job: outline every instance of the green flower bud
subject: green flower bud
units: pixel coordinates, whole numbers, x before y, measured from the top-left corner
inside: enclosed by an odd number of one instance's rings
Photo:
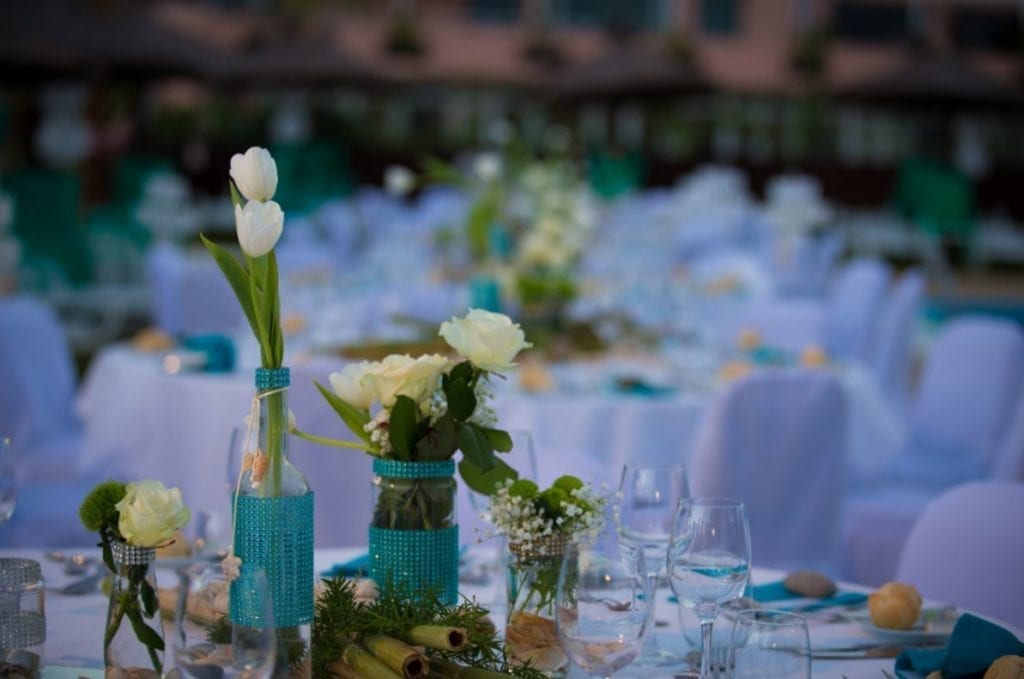
[[[525,499],[529,499],[537,495],[539,489],[536,483],[528,479],[519,479],[512,483],[508,491],[510,496],[515,497],[519,497]]]
[[[570,495],[575,490],[583,488],[584,484],[579,478],[571,475],[563,475],[554,482],[553,487],[562,490],[565,494]]]
[[[553,519],[562,515],[562,504],[569,500],[568,496],[561,488],[553,487],[541,493],[540,498],[539,497],[541,508],[548,517]]]

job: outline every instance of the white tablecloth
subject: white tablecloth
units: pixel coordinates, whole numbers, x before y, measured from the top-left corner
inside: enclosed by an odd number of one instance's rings
[[[83,668],[102,668],[102,629],[106,612],[107,598],[99,593],[81,596],[62,596],[53,591],[72,578],[63,574],[61,565],[45,559],[40,550],[0,550],[0,557],[21,557],[35,559],[41,563],[48,590],[46,600],[47,629],[46,658],[47,665]],[[883,669],[891,672],[893,659],[861,659],[857,660],[812,660],[813,677],[833,678],[880,677]],[[857,624],[825,624],[823,617],[810,617],[809,622],[812,648],[830,648],[871,642],[873,638]],[[685,650],[691,645],[686,638],[697,638],[697,629],[681,629],[676,604],[668,600],[669,590],[661,589],[655,618],[667,625],[658,627],[659,642],[672,650]],[[335,564],[347,561],[362,552],[359,548],[320,550],[315,553],[314,564],[318,573],[325,571]],[[462,585],[462,593],[487,602],[498,586],[495,582],[489,587]],[[782,575],[778,571],[754,568],[753,582],[759,584],[778,580]],[[160,568],[157,574],[159,587],[173,587],[176,583],[174,573]],[[485,559],[493,557],[488,548],[478,548],[467,555],[467,559]],[[854,585],[843,585],[843,589],[868,591]],[[727,626],[719,625],[718,634],[728,634]],[[171,640],[170,628],[165,626],[165,639]],[[502,617],[497,610],[492,609],[499,624]],[[51,667],[47,675],[57,676],[55,668]],[[585,676],[574,671],[571,676]],[[934,601],[925,603],[930,606],[937,605]],[[1020,630],[1011,630],[1020,637]]]

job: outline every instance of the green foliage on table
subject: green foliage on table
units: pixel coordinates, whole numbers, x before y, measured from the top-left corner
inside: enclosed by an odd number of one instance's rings
[[[474,601],[466,600],[456,606],[445,606],[434,591],[412,595],[401,587],[393,584],[383,586],[377,599],[371,603],[360,603],[356,598],[355,582],[340,578],[324,580],[324,591],[318,600],[313,627],[313,677],[330,677],[329,665],[339,659],[349,645],[372,635],[382,635],[398,639],[406,639],[413,628],[429,625],[464,629],[467,633],[467,645],[460,651],[431,651],[431,655],[462,665],[508,674],[525,679],[542,679],[547,675],[525,666],[511,666],[506,659],[501,642],[487,611]]]

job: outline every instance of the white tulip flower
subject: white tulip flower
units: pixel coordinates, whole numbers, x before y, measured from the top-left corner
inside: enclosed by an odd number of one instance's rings
[[[244,154],[236,154],[231,158],[230,167],[230,175],[239,191],[247,200],[264,202],[272,199],[276,191],[278,176],[276,164],[269,151],[260,147],[251,147]]]
[[[284,213],[278,204],[273,201],[262,202],[256,201],[248,201],[243,208],[236,205],[235,209],[236,217],[236,228],[238,240],[241,247],[250,257],[260,257],[270,252],[274,247],[282,234],[284,222]]]

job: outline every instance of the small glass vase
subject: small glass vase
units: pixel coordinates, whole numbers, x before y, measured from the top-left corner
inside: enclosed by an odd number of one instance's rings
[[[313,523],[314,497],[304,476],[289,460],[289,423],[287,392],[290,382],[289,368],[262,369],[256,369],[256,384],[259,406],[258,423],[252,423],[257,436],[248,436],[243,445],[245,456],[234,502],[234,553],[243,563],[265,571],[272,602],[278,642],[277,661],[273,674],[274,678],[311,676],[311,628],[314,610]],[[233,598],[230,615],[232,623],[245,627],[250,624],[251,613],[238,601]]]
[[[563,557],[570,541],[565,535],[553,535],[527,544],[510,541],[507,562],[507,593],[506,652],[511,662],[522,664],[530,663],[536,669],[557,677],[565,676],[569,662],[560,645],[555,620],[555,606],[558,580]]]
[[[435,592],[446,605],[455,605],[458,600],[458,526],[456,520],[456,497],[455,464],[453,460],[425,462],[406,462],[377,458],[373,464],[374,511],[369,532],[370,558],[370,575],[379,584],[390,584],[408,589],[410,593]]]
[[[164,633],[160,617],[154,563],[156,555],[155,549],[135,547],[124,542],[116,541],[111,544],[111,552],[116,569],[111,589],[104,638],[104,660],[107,677],[130,676],[140,679],[158,679],[163,675]]]

